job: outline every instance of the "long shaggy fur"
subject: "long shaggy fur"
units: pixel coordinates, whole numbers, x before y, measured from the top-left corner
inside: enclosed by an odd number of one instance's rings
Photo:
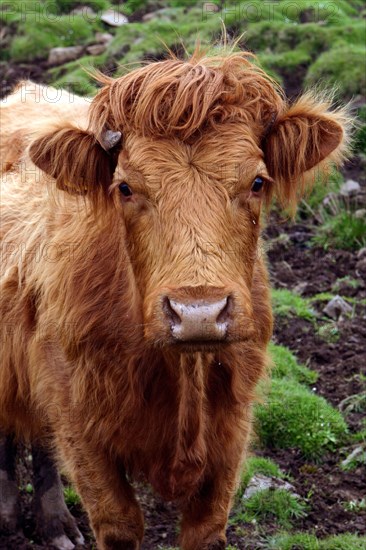
[[[260,206],[275,193],[285,205],[294,205],[312,174],[342,160],[347,144],[347,115],[341,110],[330,112],[328,103],[306,95],[290,106],[278,86],[253,63],[249,54],[226,53],[219,57],[206,57],[198,51],[186,62],[175,58],[142,67],[117,79],[100,77],[104,86],[83,114],[79,103],[66,108],[64,102],[52,107],[32,101],[22,104],[15,94],[4,107],[7,114],[2,149],[8,161],[2,183],[2,229],[0,409],[0,428],[29,439],[47,438],[79,491],[100,548],[139,548],[143,533],[143,518],[127,476],[146,478],[164,498],[178,500],[182,511],[181,545],[184,550],[205,550],[224,546],[227,519],[240,467],[249,442],[255,387],[265,371],[272,321],[267,274],[260,237]],[[226,341],[202,347],[175,346],[161,306],[166,295],[185,300],[231,297],[234,309]],[[102,148],[104,130],[122,131],[123,140],[111,153]],[[134,194],[124,199],[117,189],[121,182],[127,182]],[[253,193],[251,184],[259,174],[265,182],[262,192]],[[10,137],[15,130],[20,140],[14,149]],[[18,127],[18,113],[22,113],[23,121]]]

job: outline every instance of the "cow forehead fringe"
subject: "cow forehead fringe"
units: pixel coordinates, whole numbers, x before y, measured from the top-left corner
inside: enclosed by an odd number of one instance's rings
[[[163,61],[151,63],[116,79],[99,74],[97,78],[104,86],[91,104],[90,127],[96,134],[106,127],[124,132],[134,131],[146,137],[175,136],[183,140],[187,140],[198,131],[229,121],[241,121],[265,129],[274,115],[283,111],[284,101],[282,89],[266,73],[253,63],[253,55],[248,52],[228,53],[217,56],[206,56],[197,49],[190,59],[184,60],[173,57]]]

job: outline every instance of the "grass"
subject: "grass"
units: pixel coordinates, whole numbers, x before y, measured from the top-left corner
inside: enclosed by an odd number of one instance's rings
[[[317,233],[312,239],[313,244],[323,247],[324,249],[333,248],[356,250],[366,246],[366,220],[363,218],[357,218],[351,210],[346,208],[342,209],[339,207],[336,213],[324,211],[323,216],[323,223],[317,229]]]
[[[292,527],[294,521],[306,516],[307,505],[301,500],[284,489],[267,489],[256,493],[244,501],[234,516],[229,523],[248,522],[257,522],[262,523],[275,521],[279,527],[287,529]]]
[[[79,504],[81,501],[79,496],[73,488],[72,486],[68,486],[64,487],[64,498],[66,505],[70,507]]]
[[[84,45],[91,41],[93,36],[93,30],[97,30],[101,28],[96,24],[92,24],[85,18],[81,16],[74,16],[71,18],[67,16],[60,16],[56,20],[41,18],[37,23],[29,19],[24,22],[19,24],[17,35],[12,41],[10,49],[10,55],[13,61],[20,62],[43,58],[47,58],[50,49],[58,46],[66,47],[76,45]]]
[[[307,299],[305,299],[291,291],[286,289],[272,289],[272,302],[275,315],[282,317],[286,317],[297,316],[312,322],[315,318],[315,313]]]
[[[316,537],[315,535],[306,533],[296,533],[292,534],[286,533],[279,533],[269,540],[265,548],[268,550],[366,550],[366,538],[353,534],[348,534],[334,535],[321,540]]]
[[[343,503],[343,506],[346,511],[352,512],[356,512],[366,511],[366,498],[361,498],[363,499],[353,500],[347,501]]]
[[[333,86],[339,89],[343,97],[347,97],[351,98],[353,95],[366,93],[366,76],[364,68],[364,61],[366,54],[366,47],[356,44],[343,43],[321,54],[311,66],[305,79],[305,85],[310,86],[318,86],[320,82],[322,85]]]
[[[299,364],[294,354],[287,348],[283,346],[270,343],[269,349],[274,365],[271,373],[273,378],[281,379],[286,378],[310,385],[315,383],[318,377],[317,373],[304,366]]]
[[[316,216],[318,210],[322,205],[325,198],[331,194],[337,194],[341,186],[344,181],[342,175],[335,169],[333,169],[326,183],[323,178],[319,178],[309,194],[299,203],[298,214],[301,218],[306,217],[310,214]]]
[[[342,443],[347,433],[347,426],[340,412],[335,409],[323,398],[314,394],[308,389],[297,382],[285,379],[279,380],[273,379],[268,398],[268,405],[258,404],[255,408],[255,430],[263,447],[272,448],[296,448],[300,450],[304,457],[315,460],[320,459],[328,450],[333,451]]]

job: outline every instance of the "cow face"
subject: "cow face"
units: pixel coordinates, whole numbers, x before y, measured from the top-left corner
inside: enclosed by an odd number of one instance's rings
[[[125,226],[125,244],[143,301],[145,338],[155,345],[173,344],[194,349],[215,346],[222,343],[257,338],[259,331],[253,295],[266,288],[258,243],[261,207],[274,193],[285,206],[295,206],[308,181],[307,174],[341,161],[344,149],[346,116],[342,110],[329,112],[329,103],[306,94],[290,107],[264,74],[245,59],[245,54],[232,54],[218,63],[216,59],[187,62],[172,60],[149,65],[117,80],[106,79],[106,86],[92,102],[90,132],[68,126],[57,129],[37,140],[29,147],[32,160],[55,179],[58,187],[69,192],[85,194],[97,208],[104,200]],[[119,135],[104,128],[123,133],[122,142],[117,144]],[[111,146],[106,146],[106,134]]]
[[[188,343],[194,345],[254,337],[255,330],[251,294],[253,271],[259,253],[258,244],[261,205],[267,189],[272,183],[263,160],[263,154],[252,134],[243,125],[240,130],[241,140],[237,139],[238,126],[228,124],[216,131],[209,132],[192,143],[185,143],[177,139],[157,139],[138,137],[135,133],[127,137],[114,176],[112,187],[117,207],[126,225],[128,246],[137,282],[144,300],[145,336],[153,342]]]

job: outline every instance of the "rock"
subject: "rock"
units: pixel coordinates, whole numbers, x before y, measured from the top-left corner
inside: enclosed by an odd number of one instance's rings
[[[105,33],[97,32],[95,36],[95,41],[99,44],[104,44],[108,45],[113,39],[113,35],[109,33]]]
[[[361,446],[359,446],[354,449],[341,463],[342,468],[346,468],[346,470],[348,466],[355,458],[359,457],[362,457],[363,454],[366,460],[366,449]]]
[[[81,46],[72,46],[70,47],[60,47],[52,48],[49,53],[48,62],[51,65],[60,65],[69,61],[73,61],[79,58],[83,52],[84,48]]]
[[[361,187],[359,183],[354,180],[349,179],[351,180],[347,180],[341,187],[340,190],[340,194],[344,196],[349,196],[358,193],[361,189]]]
[[[364,247],[360,249],[357,254],[357,257],[359,260],[366,259],[366,247]]]
[[[142,18],[143,21],[146,22],[150,21],[154,19],[159,19],[160,21],[164,21],[168,22],[176,19],[176,14],[174,9],[170,8],[161,8],[161,9],[151,12],[145,14]]]
[[[104,44],[96,44],[94,45],[88,46],[86,50],[88,54],[97,56],[105,52],[107,48],[108,47]]]
[[[354,214],[355,218],[360,219],[365,219],[366,221],[366,209],[362,208],[357,210],[356,210]]]
[[[114,27],[119,27],[123,25],[128,23],[128,20],[126,16],[116,10],[110,9],[106,11],[101,15],[101,20],[108,25]]]
[[[352,312],[352,308],[341,296],[337,295],[330,300],[323,310],[326,315],[334,320],[338,320],[341,315],[350,313]]]
[[[307,289],[308,287],[308,283],[303,281],[303,282],[298,283],[293,289],[294,292],[300,295],[303,295]]]
[[[269,489],[283,489],[291,493],[294,497],[299,497],[295,491],[295,487],[291,484],[281,479],[271,476],[266,476],[261,474],[257,474],[252,477],[242,497],[242,500],[246,500],[255,494],[261,491]]]

